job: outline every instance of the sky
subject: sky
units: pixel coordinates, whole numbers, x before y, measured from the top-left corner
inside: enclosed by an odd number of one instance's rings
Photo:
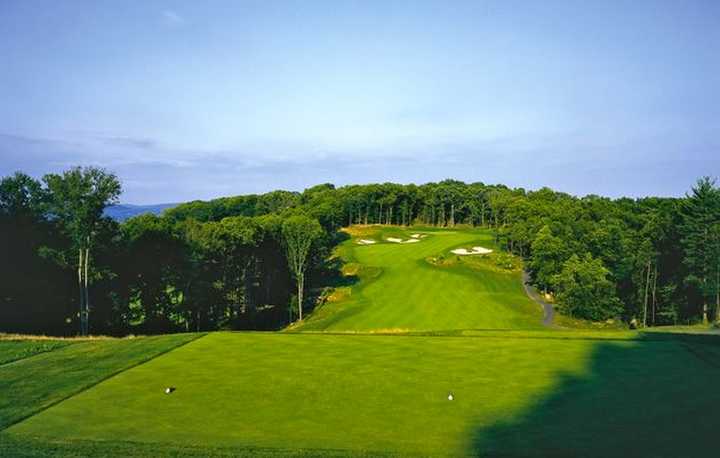
[[[282,189],[297,190],[328,181],[337,185],[376,182],[422,183],[450,178],[534,189],[545,186],[578,195],[595,194],[610,196],[682,196],[701,175],[720,176],[720,2],[714,1],[398,1],[102,1],[1,0],[0,5],[0,177],[21,170],[36,177],[78,165],[103,167],[117,174],[123,185],[122,202],[139,204],[177,202]]]

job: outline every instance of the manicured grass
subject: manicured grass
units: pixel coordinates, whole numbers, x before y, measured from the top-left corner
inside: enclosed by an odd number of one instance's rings
[[[529,329],[541,327],[542,313],[540,307],[526,296],[522,287],[519,271],[506,272],[476,257],[461,258],[448,252],[453,248],[478,245],[490,248],[496,248],[491,234],[487,231],[471,229],[441,230],[365,227],[356,229],[352,239],[344,242],[337,252],[347,263],[346,270],[357,276],[357,282],[339,294],[337,300],[329,302],[318,309],[301,325],[291,329],[305,331],[383,331],[388,332],[469,329]],[[414,233],[428,234],[419,243],[401,244],[383,242],[387,236],[407,239]],[[357,246],[357,239],[371,238],[382,242],[374,245]],[[443,256],[444,262],[432,263],[439,256]]]
[[[119,372],[164,353],[197,337],[192,334],[177,334],[175,335],[121,339],[107,339],[68,341],[57,341],[49,340],[35,341],[29,340],[23,341],[21,346],[10,351],[6,348],[17,346],[10,341],[0,341],[0,352],[17,355],[21,347],[27,349],[40,349],[57,346],[52,350],[0,366],[0,430],[44,409],[85,389]]]
[[[394,457],[399,454],[378,452],[367,453],[344,450],[314,449],[297,449],[208,446],[198,446],[180,445],[176,443],[142,443],[127,441],[88,441],[71,439],[51,440],[40,440],[23,436],[18,437],[0,432],[0,456],[18,458],[59,457],[83,458],[100,456],[105,457],[201,458],[209,457],[296,458],[318,457],[327,458]]]
[[[337,253],[345,260],[346,282],[302,324],[283,333],[223,332],[200,336],[190,334],[124,339],[0,342],[0,396],[0,456],[36,457],[59,456],[157,457],[252,456],[268,457],[451,456],[714,456],[720,410],[720,334],[710,329],[675,327],[649,332],[542,328],[542,310],[523,293],[517,261],[506,257],[459,257],[448,253],[456,247],[495,247],[489,232],[468,229],[448,230],[356,227]],[[357,238],[409,237],[413,233],[429,234],[418,243],[356,246]],[[163,392],[169,385],[178,388],[170,395]],[[498,264],[516,266],[509,272]]]
[[[41,353],[48,352],[69,345],[69,341],[55,340],[4,340],[0,339],[0,365],[19,360]]]
[[[611,332],[497,331],[468,336],[407,336],[235,333],[212,333],[165,355],[121,373],[4,431],[4,448],[38,457],[72,450],[108,456],[284,455],[360,456],[384,453],[403,455],[602,456],[704,456],[712,455],[720,413],[720,354],[716,336],[644,335],[632,332]],[[54,358],[76,345],[44,355]],[[178,390],[166,396],[162,388],[172,385]],[[451,391],[456,399],[446,399]]]

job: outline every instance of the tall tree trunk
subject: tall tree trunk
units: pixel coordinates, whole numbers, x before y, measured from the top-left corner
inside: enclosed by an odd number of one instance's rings
[[[716,282],[715,286],[716,292],[716,308],[715,321],[720,323],[720,261],[717,266],[716,275]]]
[[[646,267],[646,276],[644,296],[643,309],[643,327],[647,327],[647,309],[648,295],[650,276],[650,261],[648,261]]]
[[[657,306],[656,295],[657,280],[658,272],[657,260],[654,265],[653,283],[652,292],[652,326],[655,326],[656,304]]]
[[[83,287],[83,257],[84,253],[82,248],[79,249],[78,268],[78,282],[79,302],[80,334],[84,336],[84,303],[85,297]]]
[[[303,297],[304,277],[304,273],[298,275],[298,303],[299,321],[303,321]]]
[[[703,276],[703,292],[702,290],[703,298],[703,323],[706,324],[708,323],[708,306],[706,292],[707,278]]]
[[[85,304],[84,327],[84,335],[88,336],[89,332],[89,300],[88,277],[89,253],[89,248],[86,248],[85,252],[84,279]]]
[[[455,223],[455,219],[454,215],[455,213],[455,209],[454,202],[452,203],[451,204],[450,223],[449,223],[451,227],[454,227]]]
[[[252,280],[255,276],[254,259],[250,258],[246,263],[242,270],[243,294],[244,301],[243,302],[242,312],[246,313],[249,311],[254,312],[255,308],[255,303],[252,288]]]

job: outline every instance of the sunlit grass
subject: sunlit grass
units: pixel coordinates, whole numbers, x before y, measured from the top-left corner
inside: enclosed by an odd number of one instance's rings
[[[0,429],[19,421],[87,388],[121,371],[148,360],[193,339],[196,335],[186,334],[125,339],[99,339],[78,341],[68,345],[68,340],[60,341],[56,344],[50,344],[51,340],[21,341],[28,348],[44,348],[43,345],[56,345],[53,348],[0,367]],[[5,354],[15,354],[19,349],[13,348],[12,341],[2,341],[0,345],[0,357]]]
[[[411,331],[466,329],[531,329],[541,327],[542,313],[540,307],[526,296],[522,288],[519,269],[504,271],[492,263],[468,259],[456,261],[457,256],[447,255],[451,249],[468,244],[475,244],[496,248],[491,232],[469,228],[458,228],[450,230],[371,226],[349,228],[352,238],[339,247],[337,252],[347,263],[346,274],[355,277],[356,283],[337,300],[329,302],[316,311],[302,324],[290,329],[306,331],[350,331],[365,332],[397,329]],[[411,244],[390,243],[385,241],[389,236],[409,240],[413,234],[427,235],[420,242]],[[437,256],[449,256],[453,262],[435,266],[426,259]],[[376,245],[357,245],[357,241],[364,238],[376,240]]]
[[[267,453],[332,456],[389,454],[408,455],[476,455],[484,452],[539,455],[608,456],[629,449],[634,455],[673,456],[654,452],[694,450],[681,442],[688,439],[701,422],[717,420],[718,395],[697,396],[701,385],[715,386],[720,380],[720,371],[687,350],[686,344],[702,349],[706,344],[687,343],[671,335],[660,338],[632,332],[593,332],[491,331],[473,336],[432,336],[224,333],[212,334],[111,378],[6,430],[6,440],[20,441],[24,436],[42,444],[75,444],[81,450],[98,450],[96,443],[109,443],[106,454],[139,455],[188,447],[187,456],[206,455]],[[678,446],[644,444],[642,451],[635,438],[679,434]],[[178,388],[172,395],[164,395],[163,388],[171,385]],[[708,443],[699,436],[693,447]],[[124,442],[143,444],[135,449]]]

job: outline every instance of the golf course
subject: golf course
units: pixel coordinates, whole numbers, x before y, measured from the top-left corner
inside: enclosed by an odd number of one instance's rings
[[[484,329],[532,329],[541,327],[542,309],[525,295],[521,283],[519,269],[504,269],[495,264],[497,248],[491,231],[471,230],[439,230],[428,228],[414,228],[410,230],[370,226],[353,228],[347,231],[351,238],[338,249],[338,255],[343,259],[344,271],[354,284],[337,290],[336,297],[318,310],[297,329],[305,331],[372,332],[441,331]],[[496,251],[487,255],[461,257],[451,252],[460,247],[479,245],[492,248]],[[358,243],[363,240],[377,242],[373,244]],[[417,243],[401,243],[411,240]]]
[[[0,456],[610,456],[706,456],[713,446],[720,416],[720,336],[693,328],[670,328],[644,332],[615,329],[580,329],[566,327],[562,316],[550,326],[543,325],[543,308],[524,293],[520,260],[498,252],[489,230],[352,226],[334,254],[341,262],[343,275],[326,299],[305,319],[280,332],[215,332],[127,338],[39,339],[4,336],[0,342]],[[452,249],[485,247],[487,254],[459,256]]]

